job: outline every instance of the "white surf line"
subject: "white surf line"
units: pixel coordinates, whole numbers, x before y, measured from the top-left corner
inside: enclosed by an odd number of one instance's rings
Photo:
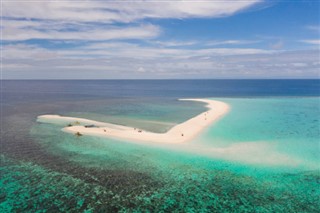
[[[74,134],[79,133],[83,135],[87,135],[119,139],[124,139],[130,141],[136,141],[164,143],[180,143],[190,141],[208,126],[220,118],[229,111],[229,105],[224,102],[206,99],[178,99],[181,101],[195,101],[207,103],[206,107],[210,109],[188,120],[173,127],[165,133],[155,133],[128,126],[118,125],[81,118],[71,117],[67,117],[56,115],[44,115],[38,116],[37,121],[44,123],[56,123],[67,122],[72,123],[73,126],[69,126],[62,129],[62,131]],[[87,127],[84,125],[95,125],[92,127]]]

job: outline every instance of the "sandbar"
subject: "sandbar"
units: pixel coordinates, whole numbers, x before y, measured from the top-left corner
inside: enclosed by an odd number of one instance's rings
[[[37,121],[44,123],[69,123],[73,125],[62,128],[62,131],[73,134],[77,134],[102,137],[119,139],[123,139],[127,141],[147,142],[164,143],[181,143],[189,141],[193,139],[207,127],[219,119],[228,112],[230,108],[229,105],[223,102],[209,99],[178,99],[181,101],[195,101],[207,103],[208,110],[182,123],[175,125],[171,129],[164,133],[155,133],[132,127],[102,122],[81,118],[73,117],[68,117],[57,115],[44,115],[38,116]]]

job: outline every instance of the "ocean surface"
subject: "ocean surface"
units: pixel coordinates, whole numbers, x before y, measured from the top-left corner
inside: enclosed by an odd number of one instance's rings
[[[0,204],[0,212],[320,212],[320,80],[34,80],[2,80],[1,85]],[[223,101],[229,104],[231,111],[218,121],[205,129],[203,133],[190,142],[183,144],[144,144],[111,139],[86,136],[78,137],[61,131],[62,125],[38,123],[36,119],[38,115],[53,114],[78,117],[136,127],[155,132],[165,132],[172,127],[206,110],[204,104],[196,102],[177,101],[181,98],[208,98]]]

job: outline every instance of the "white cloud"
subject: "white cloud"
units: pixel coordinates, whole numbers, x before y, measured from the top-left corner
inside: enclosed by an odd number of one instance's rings
[[[104,43],[98,42],[71,49],[52,50],[46,49],[33,45],[7,45],[3,46],[3,77],[8,78],[16,76],[23,78],[112,78],[168,78],[172,77],[179,78],[226,78],[230,77],[239,78],[288,77],[292,78],[297,77],[315,77],[319,75],[319,52],[315,50],[313,51],[296,51],[292,52],[288,51],[269,51],[254,49],[227,48],[193,49],[156,48],[141,46],[134,44],[122,42],[110,42]]]
[[[2,1],[3,23],[1,27],[3,39],[12,44],[3,46],[3,78],[17,77],[28,78],[89,78],[168,78],[173,76],[179,78],[196,78],[211,77],[216,78],[235,77],[313,77],[319,75],[319,51],[303,51],[293,52],[273,50],[267,50],[256,48],[239,48],[240,45],[245,45],[261,42],[252,40],[219,40],[207,42],[203,42],[196,40],[185,41],[177,40],[167,40],[155,41],[163,33],[159,26],[146,23],[151,19],[180,19],[231,16],[263,1],[258,0],[244,1],[191,1],[185,0],[177,1],[137,1],[73,1]],[[59,48],[46,48],[40,44],[36,45],[30,45],[23,41],[32,39],[41,39],[52,40],[50,44],[59,46]],[[310,44],[319,44],[319,40],[303,40],[302,42]],[[126,39],[140,39],[140,42],[131,43]],[[63,48],[63,43],[71,44]],[[281,50],[283,43],[277,45]],[[272,38],[275,42],[282,39]],[[315,27],[309,27],[311,31]]]
[[[292,63],[291,65],[295,67],[306,67],[309,65],[305,63]]]
[[[251,48],[212,48],[190,47],[184,46],[184,48],[179,48],[171,45],[160,47],[144,46],[140,46],[137,44],[122,42],[99,42],[80,47],[80,49],[75,51],[80,52],[84,50],[87,54],[91,54],[98,55],[98,54],[111,56],[110,55],[122,57],[132,57],[134,58],[139,57],[148,58],[163,57],[167,56],[180,58],[201,57],[216,56],[239,55],[257,54],[268,53],[272,53],[273,51]],[[72,51],[68,53],[72,54]]]
[[[147,71],[142,67],[139,67],[137,71],[138,72],[142,72],[143,73]]]
[[[320,30],[320,26],[318,25],[310,25],[305,27],[307,28],[306,29],[316,32],[318,32],[319,34]]]
[[[199,44],[199,42],[195,41],[153,41],[148,43],[153,44],[166,47],[176,47],[189,46]]]
[[[118,58],[130,58],[135,60],[146,59],[160,60],[164,58],[181,59],[187,59],[197,57],[205,60],[214,57],[233,55],[243,55],[266,54],[270,54],[274,52],[262,49],[246,48],[213,48],[189,47],[182,48],[178,47],[150,46],[140,45],[136,43],[120,42],[111,41],[109,42],[90,42],[86,44],[79,43],[71,47],[61,48],[53,50],[42,48],[40,46],[19,44],[17,45],[6,45],[3,47],[4,59],[11,58],[21,58],[28,57],[32,54],[36,54],[37,52],[41,55],[55,54],[67,58]]]
[[[96,27],[92,29],[88,29],[86,26],[82,28],[80,27],[75,31],[65,31],[61,29],[59,30],[55,30],[54,27],[51,29],[46,29],[34,27],[32,28],[17,28],[9,26],[10,27],[4,27],[3,32],[3,40],[18,40],[41,39],[50,39],[73,40],[100,40],[123,39],[142,39],[151,38],[159,35],[160,31],[159,27],[149,24],[135,27],[119,27],[109,26],[108,28]]]
[[[284,44],[285,43],[281,40],[280,40],[276,42],[271,44],[270,47],[275,50],[279,50],[283,48]]]
[[[210,46],[229,45],[237,45],[252,44],[261,42],[262,41],[252,40],[223,40],[221,41],[210,41],[205,43],[205,45]]]
[[[301,42],[309,44],[320,45],[320,39],[315,39],[311,40],[301,40]]]
[[[218,17],[231,15],[248,8],[263,1],[259,0],[243,1],[190,1],[186,0],[174,1],[146,1],[142,0],[128,1],[124,2],[119,0],[120,1],[43,1],[7,1],[3,2],[3,16],[6,17],[17,18],[53,20],[77,22],[102,22],[106,23],[121,22],[125,22],[126,23],[147,18],[184,18],[207,17]]]
[[[124,2],[120,1],[8,1],[2,2],[2,10],[3,24],[1,27],[3,31],[3,40],[10,40],[49,39],[70,39],[93,40],[126,39],[141,39],[152,38],[159,35],[160,31],[159,27],[149,24],[143,25],[136,23],[148,18],[160,19],[177,18],[192,18],[228,16],[241,11],[262,1],[259,0],[243,1],[238,2],[234,1],[203,1],[199,2],[195,1],[144,1],[140,0]],[[168,46],[176,46],[175,41],[173,43]],[[119,23],[125,23],[125,25],[119,25]]]
[[[7,59],[8,60],[17,59],[38,60],[56,58],[60,56],[54,51],[53,51],[39,47],[40,46],[32,45],[18,44],[16,45],[6,45],[2,46],[2,50],[1,48],[3,59],[3,63],[5,63]]]

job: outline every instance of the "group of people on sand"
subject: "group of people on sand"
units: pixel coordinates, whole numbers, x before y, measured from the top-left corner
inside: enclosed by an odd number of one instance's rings
[[[77,136],[81,136],[84,134],[79,133],[81,132],[76,132],[75,135]],[[143,130],[134,128],[135,131],[136,129],[139,133],[143,132],[141,131]],[[106,133],[108,131],[105,129],[102,130]],[[89,128],[87,126],[84,127]],[[94,126],[89,126],[92,127]],[[69,126],[69,125],[68,124],[68,126]],[[182,135],[183,137],[183,134]]]
[[[95,127],[97,126],[91,125],[87,125],[84,127],[89,128]],[[142,133],[142,130],[140,129],[134,128],[134,131],[139,131],[137,132]],[[207,113],[208,113],[210,112],[205,112],[204,115],[205,118],[203,119],[207,120]],[[74,135],[78,136],[82,136],[83,135],[79,132],[78,132]],[[106,133],[108,131],[105,129],[102,130]],[[184,133],[181,133],[182,138],[184,135]],[[77,122],[74,123],[80,124],[81,123],[77,121]],[[72,126],[70,123],[68,126]]]
[[[87,125],[84,127],[89,128],[90,127],[91,128],[96,126],[93,125]],[[140,129],[134,128],[134,130],[140,132],[138,133],[142,133],[142,130]],[[204,115],[205,118],[203,119],[207,120],[207,113],[208,113],[210,112],[205,112]],[[76,134],[77,136],[81,136],[83,135],[79,132],[77,132]],[[108,131],[105,129],[102,130],[106,133]],[[184,135],[182,132],[181,134],[182,138]],[[78,124],[80,124],[80,122],[75,122]],[[70,124],[67,126],[72,126]]]
[[[138,132],[141,133],[143,131],[140,129],[138,129]],[[135,127],[134,130],[137,130]]]
[[[209,111],[208,111],[204,113],[205,119],[206,121],[207,119],[207,113],[209,113]]]

